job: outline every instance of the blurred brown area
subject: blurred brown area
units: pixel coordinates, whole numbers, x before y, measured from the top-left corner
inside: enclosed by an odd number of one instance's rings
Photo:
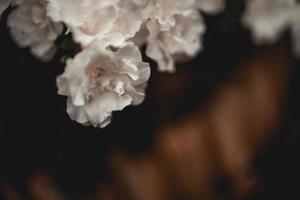
[[[286,89],[290,74],[290,58],[286,45],[278,44],[271,47],[260,47],[256,49],[254,57],[243,59],[240,63],[241,67],[231,77],[218,86],[205,104],[200,106],[196,109],[179,117],[175,120],[166,120],[157,127],[154,141],[149,150],[137,155],[132,155],[121,150],[115,149],[108,154],[108,165],[112,176],[108,179],[100,180],[96,191],[83,199],[98,200],[132,200],[203,199],[207,200],[228,199],[245,199],[247,195],[259,189],[259,178],[253,165],[253,161],[258,152],[262,149],[268,140],[274,136],[279,128],[285,103]],[[184,92],[190,83],[191,85],[196,77],[179,69],[179,72],[173,75],[160,75],[156,77],[152,100],[156,102],[159,117],[168,119],[168,113],[163,113],[172,101],[177,101],[177,96],[185,99]],[[30,199],[41,200],[59,200],[68,199],[61,190],[55,179],[43,171],[33,173],[29,178],[28,185],[25,189],[28,193]],[[6,199],[11,200],[24,199],[13,185],[0,185]]]

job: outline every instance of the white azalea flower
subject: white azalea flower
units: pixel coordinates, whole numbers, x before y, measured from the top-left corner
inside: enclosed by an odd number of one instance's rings
[[[81,52],[73,59],[67,61],[67,65],[64,73],[58,77],[57,82],[59,90],[59,94],[68,96],[67,111],[72,119],[83,124],[91,124],[95,127],[104,127],[110,123],[110,119],[113,111],[119,111],[130,105],[139,105],[143,100],[145,95],[144,91],[150,75],[150,68],[148,64],[143,62],[139,49],[134,45],[130,43],[114,51],[108,49],[104,49],[101,42],[95,41]]]
[[[14,1],[18,3],[18,4],[16,9],[12,11],[8,18],[8,26],[10,30],[12,37],[15,41],[20,47],[30,47],[32,52],[35,56],[43,61],[49,61],[53,56],[56,49],[54,42],[62,32],[63,28],[62,24],[54,23],[46,16],[46,2],[43,0],[27,0],[25,1]]]
[[[196,9],[195,8],[195,0],[153,0],[154,8],[154,9],[150,18],[153,19],[157,20],[157,21],[160,25],[162,29],[166,30],[170,28],[175,25],[175,20],[174,16],[175,14],[179,14],[188,10]]]
[[[69,28],[73,34],[75,41],[85,46],[89,45],[91,43],[96,39],[102,41],[104,44],[118,46],[134,36],[139,30],[142,24],[146,19],[150,12],[150,0],[84,0],[86,1],[78,0],[49,0],[48,13],[53,20],[59,22],[64,22]]]
[[[206,28],[202,17],[199,15],[198,10],[199,9],[207,13],[215,14],[223,10],[225,6],[224,0],[184,0],[186,1],[178,0],[154,0],[154,10],[147,25],[148,30],[147,41],[148,46],[146,54],[157,62],[160,71],[164,71],[171,72],[175,71],[175,62],[179,61],[183,57],[194,57],[202,48],[201,40]],[[141,43],[141,35],[137,35],[137,39],[138,43]]]
[[[279,38],[281,33],[287,29],[291,24],[291,19],[294,14],[295,10],[294,6],[296,6],[296,0],[248,0],[246,6],[246,11],[243,20],[245,26],[249,27],[253,35],[254,40],[259,43],[264,42],[274,42]]]
[[[246,12],[243,19],[244,24],[249,28],[252,33],[254,41],[257,43],[271,43],[276,42],[284,31],[290,30],[293,49],[296,56],[300,56],[300,3],[297,2],[297,0],[248,0],[247,3]]]
[[[205,26],[201,16],[197,11],[190,10],[179,14],[174,15],[175,24],[168,29],[165,29],[158,20],[150,20],[147,25],[149,31],[148,46],[146,52],[147,55],[158,63],[159,70],[162,71],[172,72],[175,71],[175,62],[183,56],[192,57],[196,55],[202,48],[201,39],[202,34],[205,32]]]
[[[209,14],[216,14],[222,12],[225,8],[225,1],[223,0],[196,0],[196,6],[202,11]]]
[[[199,9],[205,12],[214,14],[220,12],[225,8],[225,4],[224,0],[153,0],[155,7],[152,18],[156,18],[163,28],[167,29],[174,25],[175,23],[174,15],[176,14],[180,14],[189,10],[194,10]]]

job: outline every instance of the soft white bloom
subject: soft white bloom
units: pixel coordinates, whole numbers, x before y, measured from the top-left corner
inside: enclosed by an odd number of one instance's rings
[[[49,0],[48,13],[53,20],[59,22],[63,22],[66,24],[73,34],[75,41],[85,46],[89,45],[95,39],[102,41],[103,44],[118,46],[134,36],[139,30],[142,24],[147,18],[151,11],[150,0],[83,0]]]
[[[201,50],[202,46],[201,41],[201,37],[205,31],[205,26],[202,18],[197,11],[189,10],[190,11],[183,12],[179,14],[174,14],[174,24],[168,29],[157,20],[153,19],[148,22],[147,26],[149,31],[149,35],[146,53],[149,57],[155,60],[158,64],[159,70],[162,71],[172,72],[175,71],[175,62],[184,56],[189,57],[193,57]]]
[[[62,32],[63,28],[62,24],[54,23],[47,17],[46,12],[46,5],[47,3],[43,0],[27,0],[25,1],[14,1],[18,3],[18,4],[16,9],[12,11],[8,18],[8,26],[10,30],[12,37],[15,41],[20,47],[30,47],[33,55],[34,55],[43,61],[47,61],[51,59],[55,52],[56,48],[54,42],[57,38]]]
[[[149,64],[142,62],[142,58],[138,47],[130,43],[121,48],[112,50],[103,48],[102,42],[96,41],[81,52],[73,59],[68,60],[65,72],[57,78],[57,83],[59,90],[59,94],[68,96],[67,111],[72,119],[80,123],[88,125],[91,124],[95,127],[104,127],[110,123],[112,112],[121,110],[130,105],[139,105],[143,100],[145,95],[144,91],[150,75],[150,69]]]
[[[174,17],[176,14],[180,14],[189,10],[194,10],[199,9],[207,13],[215,14],[216,13],[220,12],[225,8],[225,4],[224,0],[153,0],[155,8],[153,13],[152,18],[156,18],[163,28],[167,29],[174,25],[175,21]]]
[[[223,0],[194,0],[196,1],[196,5],[200,10],[209,14],[215,14],[219,13],[225,9],[225,1]]]
[[[245,26],[249,27],[253,35],[255,41],[259,43],[264,42],[274,42],[279,38],[281,33],[287,29],[291,25],[291,21],[294,14],[295,10],[294,6],[296,6],[296,0],[248,0],[246,6],[246,11],[243,20]]]
[[[150,9],[149,8],[147,14],[148,18],[141,26],[139,30],[136,34],[132,39],[132,40],[137,46],[141,46],[145,44],[147,42],[149,35],[149,29],[153,29],[149,25],[148,20],[149,20],[154,21],[156,22],[158,27],[153,27],[155,30],[152,30],[152,32],[167,31],[168,31],[173,27],[175,26],[176,22],[175,15],[178,15],[188,11],[196,10],[195,3],[196,0],[184,0],[186,1],[178,0],[150,0],[148,4]]]
[[[269,43],[276,42],[284,31],[290,30],[293,48],[295,55],[300,56],[300,3],[297,2],[297,0],[248,0],[246,7],[246,12],[243,19],[244,24],[252,31],[253,38],[256,43],[263,43],[267,42]]]
[[[139,32],[147,36],[147,49],[146,54],[157,62],[160,71],[164,71],[171,72],[175,71],[175,62],[179,61],[183,57],[194,57],[202,48],[202,37],[206,30],[204,22],[197,9],[199,9],[207,13],[214,14],[222,11],[225,6],[224,0],[154,0],[154,10],[150,16],[150,20],[147,24],[148,32],[143,29]],[[143,38],[142,34],[137,34],[135,41],[140,44]]]
[[[166,30],[175,25],[175,20],[174,16],[177,14],[182,14],[180,13],[185,12],[194,9],[195,11],[195,0],[153,0],[154,8],[154,9],[150,17],[151,19],[155,19],[160,25],[162,29]]]

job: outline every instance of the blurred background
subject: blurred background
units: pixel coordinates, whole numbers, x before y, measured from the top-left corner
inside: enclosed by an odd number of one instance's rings
[[[15,200],[192,200],[233,200],[300,199],[300,111],[300,63],[291,54],[289,33],[286,33],[277,44],[255,47],[247,30],[241,26],[240,16],[244,6],[239,1],[230,0],[227,4],[226,12],[216,16],[205,16],[208,28],[205,38],[204,50],[198,57],[187,63],[179,65],[175,74],[158,73],[154,63],[145,101],[141,106],[127,108],[122,112],[115,113],[112,124],[104,129],[96,129],[80,125],[70,120],[66,112],[65,97],[58,96],[54,78],[64,70],[60,58],[67,52],[61,49],[52,63],[41,63],[30,55],[28,49],[19,49],[11,39],[7,30],[5,20],[1,20],[0,29],[1,51],[0,79],[0,199]]]

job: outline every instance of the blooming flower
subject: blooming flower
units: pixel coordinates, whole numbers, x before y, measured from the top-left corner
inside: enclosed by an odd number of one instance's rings
[[[15,1],[19,3],[18,4],[16,9],[12,11],[8,18],[8,26],[10,30],[12,37],[15,41],[20,47],[30,47],[33,54],[34,55],[43,61],[47,61],[51,59],[56,49],[54,42],[57,38],[62,32],[63,28],[62,24],[54,23],[46,16],[46,5],[47,3],[43,0],[27,0],[25,1]]]
[[[183,12],[179,14],[174,14],[174,25],[167,29],[157,20],[153,19],[148,22],[147,26],[149,31],[148,46],[146,52],[147,55],[158,63],[159,69],[161,71],[166,71],[171,72],[175,71],[175,63],[179,58],[183,56],[192,57],[196,55],[202,47],[201,40],[201,35],[203,35],[205,31],[205,26],[203,22],[202,18],[197,11],[189,10],[190,11]]]
[[[183,1],[179,0],[155,0],[153,1],[154,9],[150,17],[152,19],[156,19],[158,23],[159,23],[162,29],[166,30],[170,28],[175,25],[175,20],[174,16],[175,14],[179,14],[183,12],[188,10],[195,9],[195,0],[187,0]]]
[[[50,17],[57,22],[63,22],[66,24],[73,34],[75,41],[85,46],[89,45],[92,41],[96,39],[107,45],[113,45],[115,46],[120,45],[135,35],[139,30],[142,24],[147,17],[147,13],[149,13],[150,8],[149,4],[150,0],[109,0],[111,1],[103,0],[49,0],[48,11]]]
[[[276,42],[284,31],[290,30],[293,43],[292,44],[296,55],[300,57],[300,4],[295,0],[248,0],[247,2],[245,14],[243,18],[244,25],[248,27],[251,31],[255,42],[258,43],[271,43]]]
[[[175,62],[179,62],[182,58],[193,57],[202,49],[202,37],[206,28],[199,10],[211,14],[219,12],[224,8],[224,0],[109,0],[1,0],[0,5],[0,14],[10,5],[17,6],[8,19],[8,24],[12,36],[20,47],[30,47],[33,54],[45,61],[50,60],[56,49],[54,42],[62,32],[64,23],[72,34],[75,41],[81,45],[82,51],[73,58],[67,61],[65,72],[57,78],[58,93],[67,96],[67,112],[73,120],[83,124],[90,124],[96,127],[104,127],[110,123],[112,112],[121,110],[130,105],[138,105],[143,101],[146,85],[150,75],[150,68],[148,63],[143,62],[139,47],[147,44],[146,54],[157,62],[160,71],[175,72]]]
[[[154,0],[154,10],[147,25],[148,30],[147,45],[148,45],[146,53],[149,57],[153,59],[158,63],[158,67],[160,71],[164,71],[171,72],[175,71],[175,62],[179,62],[182,57],[194,57],[202,48],[202,37],[206,29],[202,16],[199,14],[198,9],[208,13],[216,13],[221,11],[224,7],[224,0],[184,0],[186,1],[178,0]],[[139,34],[138,36],[139,40],[141,38]]]
[[[126,44],[125,46],[121,47],[114,51],[110,49],[105,49],[101,43],[97,41],[88,46],[73,59],[67,61],[67,65],[64,73],[58,77],[57,82],[59,90],[59,94],[68,96],[67,107],[67,111],[72,119],[83,124],[91,124],[95,127],[104,127],[110,123],[112,112],[121,110],[130,105],[139,105],[143,100],[145,87],[150,75],[150,69],[149,64],[142,62],[142,58],[139,49],[131,43]]]
[[[212,14],[216,14],[219,13],[224,10],[225,6],[225,1],[223,0],[196,0],[196,6],[202,11],[206,13]]]
[[[291,19],[295,4],[296,4],[296,0],[248,0],[246,7],[247,8],[243,19],[245,26],[249,27],[251,31],[256,42],[260,43],[261,42],[274,42],[279,38],[281,33],[287,29],[290,25]]]

